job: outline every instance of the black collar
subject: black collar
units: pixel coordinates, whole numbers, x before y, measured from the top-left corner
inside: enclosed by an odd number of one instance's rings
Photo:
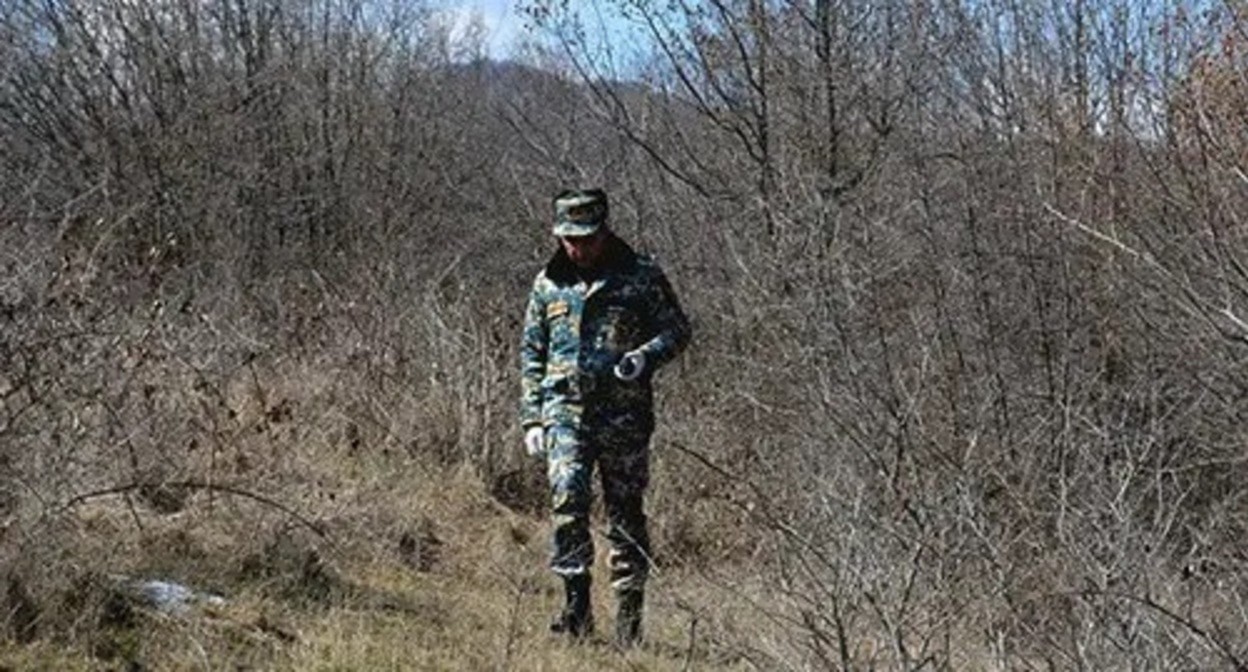
[[[590,272],[582,271],[570,259],[560,245],[546,266],[546,276],[557,284],[571,284],[588,276],[598,278],[622,272],[630,268],[636,263],[637,254],[630,246],[617,236],[611,233],[604,250],[602,262],[597,268]]]

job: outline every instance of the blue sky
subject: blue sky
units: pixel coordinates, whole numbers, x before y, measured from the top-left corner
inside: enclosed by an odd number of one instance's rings
[[[457,30],[462,30],[474,16],[479,16],[487,32],[487,40],[489,55],[494,58],[505,58],[523,31],[523,18],[514,10],[514,0],[442,0],[433,4]]]
[[[431,5],[452,27],[452,36],[470,24],[474,16],[479,18],[487,33],[488,56],[497,59],[507,58],[517,44],[525,35],[525,17],[515,9],[516,0],[431,0]],[[610,43],[613,50],[618,52],[633,41],[628,38],[629,28],[624,20],[609,8],[609,3],[599,4],[598,0],[578,0],[568,6],[590,26],[590,41],[605,45]]]

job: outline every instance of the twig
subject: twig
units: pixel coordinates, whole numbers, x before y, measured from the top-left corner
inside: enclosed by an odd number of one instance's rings
[[[143,524],[129,492],[128,491],[122,495],[127,507],[127,508],[133,519],[136,526],[140,533],[145,533],[145,528]]]
[[[1192,620],[1177,613],[1147,596],[1142,597],[1127,593],[1112,591],[1091,590],[1081,593],[1094,595],[1098,594],[1123,599],[1140,604],[1153,610],[1185,628],[1191,633],[1209,644],[1224,657],[1227,662],[1231,663],[1233,669],[1240,671],[1248,671],[1248,660],[1241,659],[1228,643],[1215,632],[1207,630]]]
[[[214,492],[219,492],[238,496],[252,500],[278,510],[309,529],[320,537],[328,539],[329,535],[321,524],[311,520],[287,506],[266,496],[231,486],[192,480],[161,482],[165,487],[184,488]],[[130,492],[152,484],[145,482],[134,482],[75,495],[59,507],[59,511],[64,511],[91,499],[121,494],[128,495]]]
[[[1242,343],[1248,343],[1248,323],[1234,313],[1230,306],[1218,307],[1210,300],[1200,295],[1191,285],[1190,280],[1185,282],[1172,270],[1160,262],[1150,253],[1133,248],[1116,237],[1101,232],[1060,211],[1050,204],[1045,203],[1044,208],[1057,219],[1102,242],[1138,260],[1156,271],[1165,280],[1175,283],[1181,293],[1180,297],[1170,297],[1176,304],[1193,316],[1201,318],[1211,326],[1219,335],[1230,340]],[[1213,315],[1219,315],[1231,322],[1235,331],[1214,320]]]
[[[696,631],[698,620],[696,613],[692,613],[691,616],[689,631],[689,645],[686,653],[684,665],[682,670],[686,671],[690,670],[696,645]]]
[[[517,579],[500,571],[499,575],[504,577],[512,584],[514,591],[514,597],[508,617],[506,638],[502,664],[499,669],[513,669],[513,659],[515,654],[520,632],[518,627],[523,599],[526,592],[526,582],[524,577]]]
[[[1162,266],[1150,255],[1139,251],[1129,246],[1117,238],[1101,232],[1060,211],[1049,203],[1045,203],[1044,207],[1048,212],[1061,221],[1078,229],[1088,235],[1110,245],[1123,252],[1133,257],[1141,260],[1169,276],[1169,271]]]

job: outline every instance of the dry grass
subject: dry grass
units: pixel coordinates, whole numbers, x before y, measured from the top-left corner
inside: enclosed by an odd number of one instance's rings
[[[1137,654],[1164,667],[1236,656],[1213,647],[1235,640],[1234,591],[1218,613],[1206,585],[1220,575],[1233,585],[1235,570],[1210,558],[1179,583],[1159,563],[1150,595],[1185,623],[1109,584],[1095,586],[1070,569],[1087,539],[1116,539],[1100,518],[1068,514],[1069,525],[1091,525],[1083,535],[1043,545],[1043,527],[1032,527],[1008,544],[978,543],[1003,534],[973,500],[962,509],[938,498],[945,482],[933,476],[921,516],[853,479],[849,466],[819,476],[820,457],[747,436],[738,419],[695,394],[709,365],[694,352],[689,376],[670,379],[664,425],[655,440],[655,483],[649,505],[660,563],[649,602],[646,647],[623,656],[602,636],[583,648],[552,641],[545,626],[561,600],[556,580],[544,569],[547,539],[540,466],[520,457],[514,431],[465,417],[498,401],[470,376],[427,382],[417,367],[399,381],[377,375],[377,360],[272,357],[201,369],[194,377],[174,365],[179,353],[154,350],[138,363],[133,384],[109,389],[117,420],[69,395],[44,400],[43,418],[78,432],[74,443],[55,443],[31,432],[31,446],[43,449],[17,464],[23,487],[6,519],[3,553],[7,636],[0,663],[18,669],[116,669],[135,662],[151,669],[902,669],[926,665],[949,669],[1009,669],[1119,659],[1112,640],[1086,624],[1109,624],[1152,646]],[[172,580],[228,596],[226,606],[172,617],[117,598],[116,577]],[[599,629],[611,630],[609,588],[596,584]],[[803,463],[813,466],[806,490],[775,487],[793,481]],[[492,352],[487,343],[462,345],[461,363]],[[495,472],[472,457],[494,452]],[[978,471],[950,474],[964,488]],[[152,474],[164,476],[161,487],[141,487]],[[137,468],[123,459],[129,451],[141,459]],[[228,364],[230,342],[216,345]]]
[[[467,469],[433,471],[412,459],[353,456],[321,447],[287,459],[303,467],[302,479],[320,485],[321,497],[289,489],[286,503],[323,523],[329,534],[324,540],[262,507],[198,493],[184,511],[164,516],[132,510],[121,497],[99,498],[76,508],[62,551],[75,556],[82,571],[104,583],[103,574],[173,579],[228,595],[225,607],[198,607],[188,615],[168,616],[140,606],[128,611],[121,623],[107,618],[107,590],[96,590],[91,619],[59,612],[55,618],[78,623],[70,637],[49,634],[28,645],[8,644],[0,653],[0,663],[16,669],[102,669],[135,661],[150,669],[284,669],[315,670],[408,669],[688,669],[732,669],[733,665],[709,656],[705,643],[690,640],[689,615],[663,593],[686,583],[678,571],[657,580],[648,623],[649,645],[626,655],[613,649],[603,634],[586,646],[572,646],[551,637],[545,626],[562,599],[555,579],[544,568],[548,528],[543,519],[510,511],[489,497],[486,486]],[[600,630],[609,632],[611,601],[607,585],[596,585]],[[320,568],[314,581],[306,567],[311,553]]]

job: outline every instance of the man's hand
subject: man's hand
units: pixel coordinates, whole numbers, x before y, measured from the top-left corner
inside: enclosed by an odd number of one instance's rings
[[[614,369],[615,376],[621,381],[630,382],[639,378],[645,370],[646,364],[646,358],[644,352],[636,349],[625,354],[617,364]]]
[[[545,454],[544,439],[544,430],[542,426],[534,426],[527,430],[524,437],[524,445],[526,453],[531,457],[541,457]]]

